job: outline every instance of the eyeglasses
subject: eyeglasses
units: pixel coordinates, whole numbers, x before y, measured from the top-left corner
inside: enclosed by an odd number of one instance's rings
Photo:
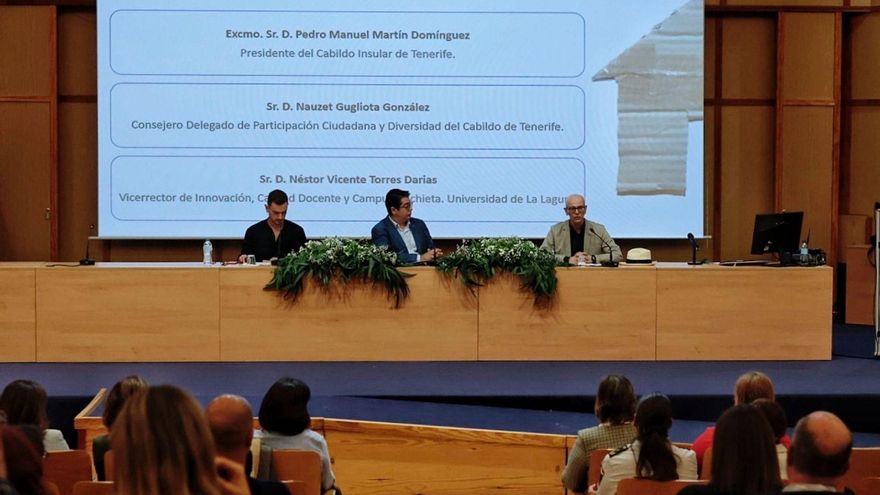
[[[586,210],[586,206],[574,206],[572,207],[567,207],[563,209],[566,211],[572,213],[578,212],[582,212]]]
[[[412,210],[412,204],[410,203],[405,203],[407,204],[402,204],[397,208],[400,209]]]

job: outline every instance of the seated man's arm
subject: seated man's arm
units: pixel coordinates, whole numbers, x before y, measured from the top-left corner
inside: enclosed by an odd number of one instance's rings
[[[254,249],[252,235],[252,231],[250,227],[246,231],[243,242],[242,247],[238,261],[241,263],[245,263],[248,254],[255,254]]]
[[[554,254],[557,262],[562,263],[566,262],[564,254],[560,253],[554,239],[553,232],[552,228],[551,228],[541,245],[540,248],[550,252]]]

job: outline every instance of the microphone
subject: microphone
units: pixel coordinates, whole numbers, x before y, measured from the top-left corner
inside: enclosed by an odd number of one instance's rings
[[[687,264],[692,265],[702,265],[705,260],[700,260],[702,261],[697,262],[696,257],[696,253],[699,248],[698,246],[698,242],[693,234],[694,233],[688,233],[687,237],[691,245],[692,251],[692,260]]]
[[[595,231],[594,228],[590,227],[589,231],[598,238],[603,244],[603,246],[608,248],[609,256],[609,260],[601,262],[601,266],[606,267],[619,267],[619,262],[613,260],[613,250],[609,242]]]
[[[89,253],[90,243],[90,234],[86,240],[85,257],[78,262],[82,266],[91,266],[95,265],[96,261],[90,257]],[[91,224],[89,229],[89,233],[91,234],[96,225]]]

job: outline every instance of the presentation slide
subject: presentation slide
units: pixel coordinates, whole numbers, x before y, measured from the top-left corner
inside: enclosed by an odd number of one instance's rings
[[[425,220],[435,238],[518,237],[543,238],[552,224],[565,219],[564,199],[573,192],[586,196],[589,219],[604,224],[615,238],[681,238],[704,233],[703,131],[703,0],[508,0],[242,1],[98,0],[99,236],[103,238],[241,238],[247,226],[265,217],[266,195],[277,187],[290,195],[288,218],[304,227],[308,237],[369,237],[370,227],[385,216],[384,195],[391,188],[410,190],[414,216]]]

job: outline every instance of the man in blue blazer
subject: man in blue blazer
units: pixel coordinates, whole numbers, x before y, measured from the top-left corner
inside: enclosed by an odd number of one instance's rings
[[[371,229],[371,241],[378,246],[386,246],[391,250],[397,253],[399,263],[406,264],[431,261],[443,254],[439,249],[435,249],[432,238],[426,224],[422,220],[412,217],[412,205],[409,192],[399,189],[392,189],[386,193],[385,204],[388,215]]]

